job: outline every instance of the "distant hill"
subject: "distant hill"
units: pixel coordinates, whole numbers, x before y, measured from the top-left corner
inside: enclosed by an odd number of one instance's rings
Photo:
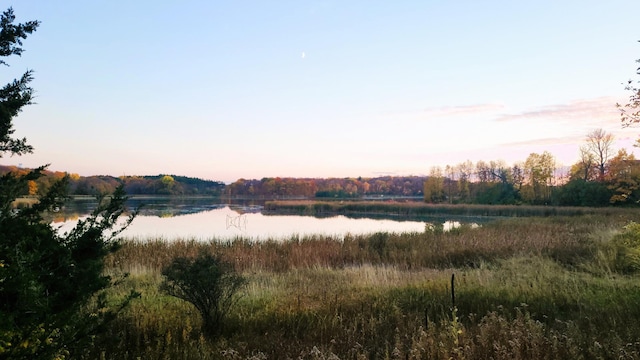
[[[75,174],[70,174],[70,183],[69,190],[71,195],[93,195],[109,193],[113,192],[118,185],[123,184],[128,195],[203,195],[214,196],[221,195],[225,187],[223,182],[199,179],[190,177],[164,174],[149,176],[129,176],[115,177],[106,175],[90,176],[86,177]],[[57,180],[64,177],[66,173],[49,171],[44,170],[42,177],[35,181],[30,182],[29,187],[23,190],[25,195],[41,195]],[[0,175],[10,172],[25,174],[31,170],[14,166],[8,166],[0,165]]]
[[[124,181],[126,193],[133,195],[136,194],[158,194],[181,195],[221,195],[225,187],[224,182],[206,180],[190,177],[174,175],[161,175],[150,176],[130,176],[118,178]]]

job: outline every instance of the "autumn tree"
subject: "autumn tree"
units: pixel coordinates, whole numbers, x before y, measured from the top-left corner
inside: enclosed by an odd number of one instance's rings
[[[542,204],[548,203],[551,197],[550,188],[551,187],[555,169],[555,158],[548,152],[546,151],[541,154],[531,153],[525,161],[524,166],[524,172],[526,180],[526,186],[523,187],[523,197],[530,202]]]
[[[444,177],[443,173],[442,168],[438,167],[432,167],[429,174],[428,178],[424,181],[424,201],[432,203],[439,203],[444,201],[446,196],[444,190]]]
[[[170,194],[174,193],[176,185],[176,181],[175,181],[174,177],[173,177],[169,175],[162,175],[162,177],[158,180],[159,186],[158,193],[165,194]]]
[[[33,180],[29,180],[27,184],[28,188],[28,195],[33,196],[33,195],[37,195],[38,190],[38,186],[36,182]]]
[[[571,167],[570,172],[570,179],[581,179],[585,181],[590,181],[596,179],[596,165],[595,154],[591,151],[589,146],[584,145],[579,148],[579,160]]]
[[[598,172],[598,181],[605,181],[606,166],[611,154],[614,137],[612,134],[606,132],[602,129],[597,129],[587,134],[586,138],[588,154],[590,153]]]
[[[116,250],[119,244],[115,238],[123,228],[116,225],[120,215],[124,213],[126,196],[120,187],[109,200],[101,197],[98,208],[86,219],[79,221],[76,227],[67,233],[61,235],[43,216],[64,204],[67,197],[68,176],[64,176],[50,187],[31,208],[13,209],[12,203],[29,184],[42,176],[45,166],[23,174],[10,172],[0,176],[0,359],[60,359],[74,356],[76,351],[84,349],[106,321],[112,318],[117,310],[109,306],[101,292],[111,284],[111,277],[104,275],[104,257]],[[25,106],[31,103],[33,90],[29,85],[32,79],[32,71],[27,71],[21,78],[12,81],[0,90],[0,156],[31,153],[34,149],[23,139],[14,139],[13,120]],[[22,41],[35,31],[39,24],[37,20],[15,25],[14,11],[10,8],[0,15],[0,57],[23,54]],[[133,293],[122,300],[122,306],[138,294]],[[8,65],[3,59],[0,64]]]
[[[465,202],[469,200],[470,192],[470,185],[471,179],[473,175],[473,163],[469,160],[459,164],[455,167],[458,174],[458,190],[460,197],[461,201]]]
[[[633,154],[629,154],[625,149],[621,149],[609,162],[608,166],[609,170],[607,176],[608,187],[613,193],[610,199],[610,203],[614,204],[619,203],[632,203],[640,200],[638,190],[640,187],[640,164],[635,158]]]
[[[456,190],[457,190],[457,173],[455,170],[455,168],[446,164],[444,172],[445,174],[444,185],[446,188],[446,196],[450,205],[453,201],[454,197],[458,199],[459,195]]]

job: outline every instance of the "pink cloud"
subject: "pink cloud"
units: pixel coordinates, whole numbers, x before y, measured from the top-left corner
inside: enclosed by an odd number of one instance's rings
[[[537,109],[529,110],[513,114],[505,114],[497,118],[496,121],[511,121],[537,119],[566,121],[567,122],[579,121],[583,123],[588,120],[594,120],[610,122],[614,120],[619,122],[619,113],[615,105],[617,101],[611,97],[599,97],[601,98],[575,100],[565,104],[558,104],[546,106]]]
[[[423,114],[425,114],[429,117],[447,117],[481,113],[490,112],[494,112],[502,110],[506,107],[501,104],[477,104],[475,105],[454,106],[444,107],[428,108],[423,111]]]

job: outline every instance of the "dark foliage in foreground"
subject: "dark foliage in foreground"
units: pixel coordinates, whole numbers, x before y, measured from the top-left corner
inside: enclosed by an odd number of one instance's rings
[[[66,175],[51,184],[32,207],[13,210],[13,201],[44,175],[44,166],[31,171],[5,173],[0,178],[0,359],[58,359],[81,356],[92,342],[93,336],[105,330],[105,325],[137,294],[132,292],[111,303],[107,302],[104,291],[112,284],[112,279],[104,274],[104,258],[118,249],[119,243],[115,238],[133,219],[135,212],[122,224],[118,219],[126,210],[124,205],[126,198],[123,188],[119,187],[110,198],[100,197],[98,207],[87,219],[79,221],[76,227],[63,235],[46,220],[45,216],[58,210],[65,202],[70,179]],[[5,154],[18,155],[32,152],[32,147],[23,139],[13,139],[13,119],[23,107],[31,103],[32,89],[28,83],[33,79],[29,70],[20,78],[0,89],[0,157]],[[39,26],[37,20],[15,25],[13,11],[11,7],[0,16],[0,56],[18,55],[22,53],[21,42]],[[7,64],[0,59],[0,65]]]
[[[202,326],[203,332],[211,336],[219,334],[222,328],[224,318],[237,298],[237,293],[246,282],[244,278],[235,272],[231,264],[223,260],[220,256],[216,256],[205,253],[201,253],[198,257],[194,259],[179,257],[173,260],[170,265],[163,269],[162,274],[165,278],[160,289],[170,295],[191,303],[198,310],[202,317]]]

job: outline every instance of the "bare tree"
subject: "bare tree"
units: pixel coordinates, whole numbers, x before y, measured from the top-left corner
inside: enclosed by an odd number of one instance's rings
[[[478,180],[483,183],[492,181],[492,173],[490,165],[484,161],[480,160],[476,163],[475,172],[475,174]]]
[[[580,158],[579,161],[580,169],[582,174],[582,178],[586,181],[592,180],[593,174],[593,169],[595,162],[595,155],[590,151],[589,146],[584,145],[579,148],[580,154],[579,153]]]
[[[598,181],[604,181],[606,169],[606,165],[610,157],[610,154],[614,139],[613,135],[604,131],[603,129],[596,129],[589,133],[588,133],[586,138],[588,151],[592,154],[598,170]]]

